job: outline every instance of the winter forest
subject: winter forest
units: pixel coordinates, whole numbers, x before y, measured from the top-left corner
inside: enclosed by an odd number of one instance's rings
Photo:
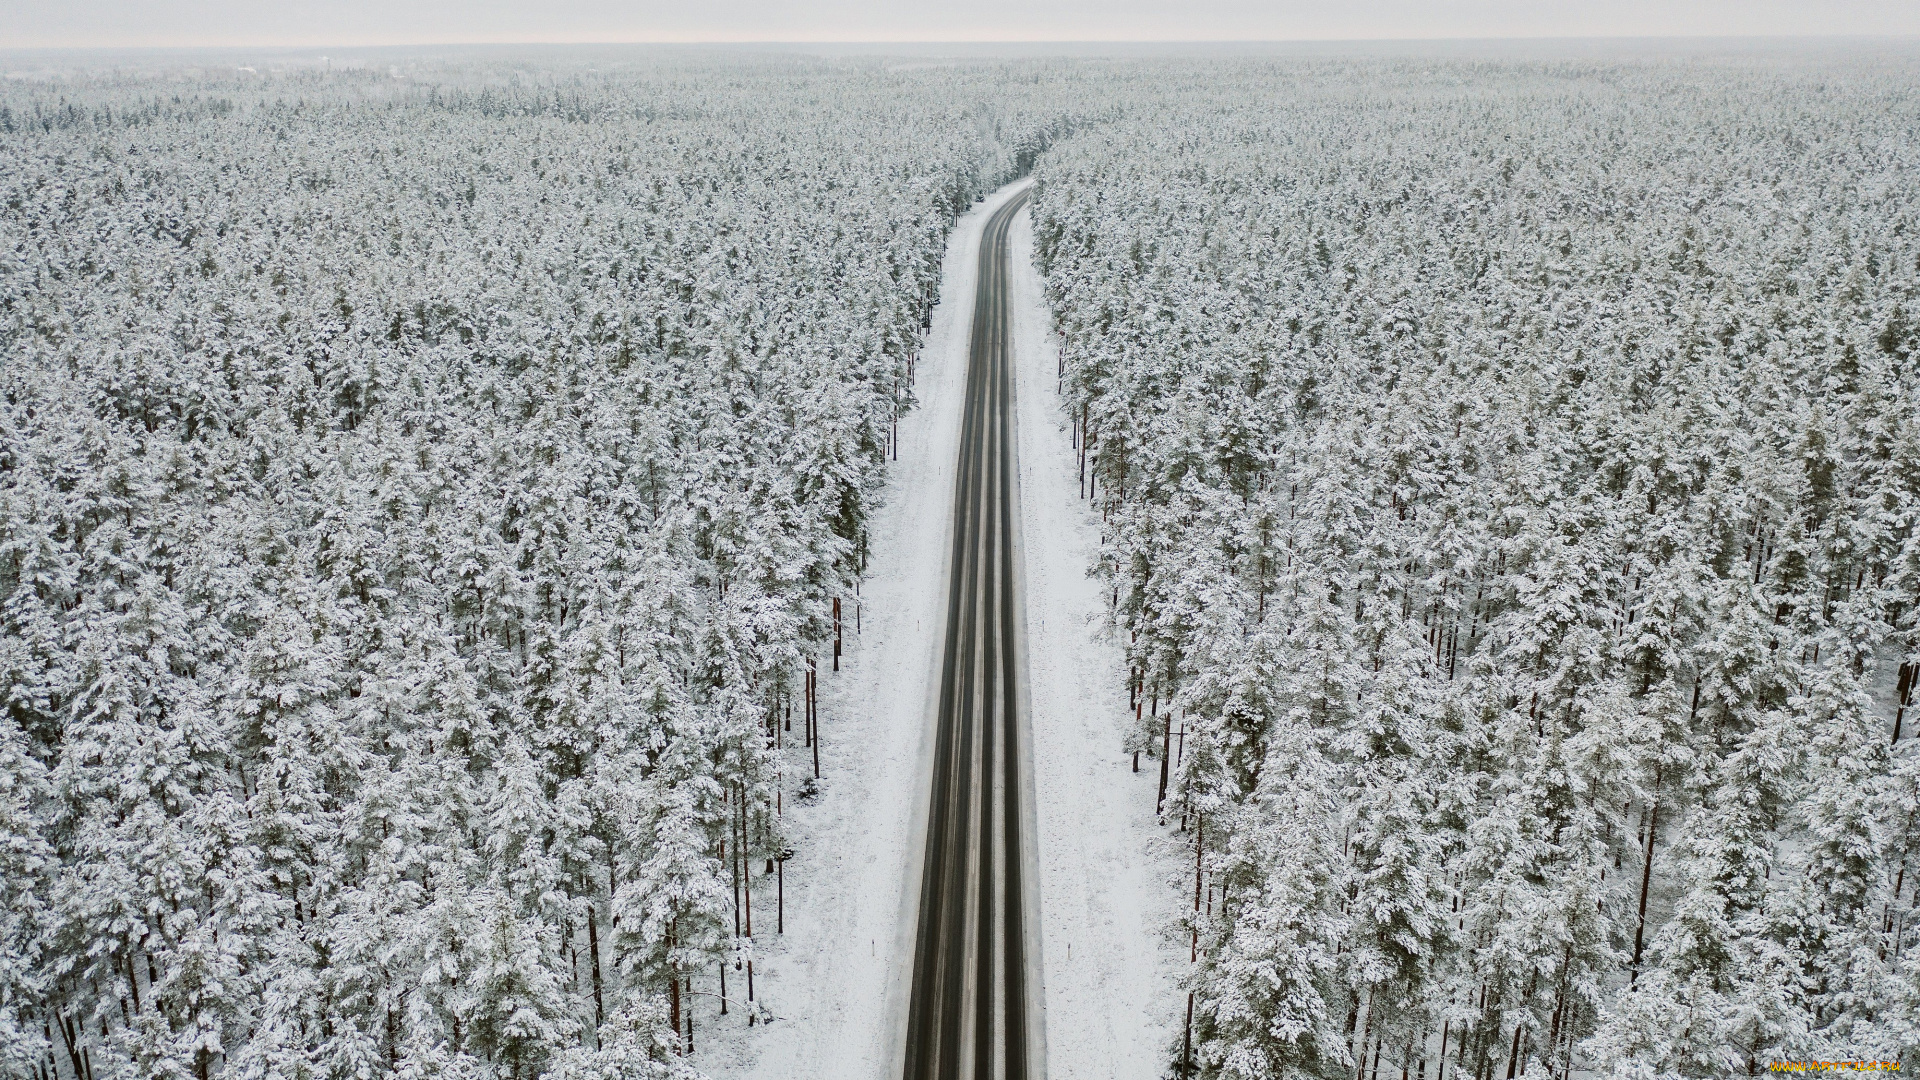
[[[737,1029],[774,1018],[748,991],[757,947],[796,911],[786,862],[835,720],[816,705],[867,567],[956,223],[983,195],[1030,175],[1033,247],[1057,337],[1059,439],[1074,446],[1101,546],[1088,565],[1131,712],[1111,717],[1111,745],[1153,779],[1136,813],[1158,831],[1174,986],[1156,1076],[1410,1080],[1751,1075],[1787,1060],[1920,1060],[1920,710],[1920,63],[1907,55],[1644,61],[1294,58],[890,60],[685,52],[629,57],[550,54],[260,70],[212,66],[40,73],[0,85],[0,670],[0,1074],[38,1079],[446,1077],[693,1080],[722,994]]]
[[[1909,952],[1920,872],[1920,758],[1911,753],[1915,667],[1920,658],[1920,371],[1920,102],[1911,79],[1873,72],[1480,68],[1433,72],[1319,71],[1192,81],[1075,138],[1040,160],[1037,229],[1092,497],[1107,523],[1102,562],[1143,708],[1128,747],[1165,758],[1176,726],[1185,742],[1161,807],[1188,834],[1193,1055],[1208,1076],[1455,1076],[1579,1073],[1703,1077],[1763,1071],[1771,1060],[1915,1059],[1920,956]]]

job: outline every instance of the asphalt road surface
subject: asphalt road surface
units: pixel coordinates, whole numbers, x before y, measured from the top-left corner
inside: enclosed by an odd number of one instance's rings
[[[1023,191],[990,216],[982,235],[957,479],[949,603],[938,709],[929,817],[905,1053],[904,1080],[1028,1080],[1033,1074],[1025,897],[1021,801],[1028,769],[1016,719],[1017,668],[1013,525],[1015,511],[1012,361],[1009,355],[1009,225],[1028,197]]]

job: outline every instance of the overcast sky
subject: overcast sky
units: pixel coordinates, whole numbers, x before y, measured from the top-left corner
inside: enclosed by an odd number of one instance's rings
[[[1920,0],[958,0],[948,3],[883,0],[187,0],[0,0],[0,49],[44,47],[393,45],[463,43],[592,42],[1210,41],[1601,36],[1920,35]]]

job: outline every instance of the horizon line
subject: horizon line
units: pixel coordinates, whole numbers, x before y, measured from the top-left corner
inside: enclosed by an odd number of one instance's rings
[[[130,52],[248,49],[282,50],[446,48],[697,47],[978,46],[1145,46],[1149,47],[1424,44],[1494,43],[1605,42],[1869,42],[1890,44],[1920,44],[1920,33],[1861,33],[1825,34],[1718,34],[1460,35],[1404,37],[1194,38],[896,38],[744,39],[676,38],[599,40],[494,39],[373,42],[192,42],[140,45],[98,43],[50,45],[0,45],[0,54],[103,51]]]

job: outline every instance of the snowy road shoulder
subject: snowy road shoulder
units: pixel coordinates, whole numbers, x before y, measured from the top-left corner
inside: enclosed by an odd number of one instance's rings
[[[1037,827],[1048,1072],[1052,1080],[1151,1080],[1161,1075],[1175,1029],[1176,979],[1183,956],[1163,936],[1177,902],[1166,880],[1179,870],[1164,853],[1152,813],[1157,773],[1135,772],[1121,746],[1128,711],[1123,656],[1103,627],[1101,587],[1087,572],[1099,543],[1097,518],[1078,496],[1075,459],[1056,389],[1056,348],[1034,252],[1030,215],[1023,213],[1013,229],[1012,329],[1016,353],[1026,635]]]

